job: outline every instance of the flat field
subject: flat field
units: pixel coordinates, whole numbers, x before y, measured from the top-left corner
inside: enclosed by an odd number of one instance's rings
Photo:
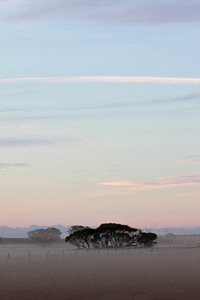
[[[148,249],[143,249],[96,250],[87,251],[83,250],[76,250],[62,243],[48,247],[43,247],[35,245],[11,245],[0,245],[0,299],[3,300],[44,300],[62,300],[66,299],[73,300],[129,300],[133,299],[140,300],[161,300],[165,299],[200,300],[200,248],[196,247],[188,247],[200,242],[200,236],[181,237],[171,236],[159,238],[158,246],[152,250]]]

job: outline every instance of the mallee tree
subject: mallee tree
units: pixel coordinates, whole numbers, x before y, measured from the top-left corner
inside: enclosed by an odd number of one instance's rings
[[[93,249],[98,248],[105,248],[109,247],[113,248],[126,247],[135,247],[139,246],[146,247],[151,247],[156,242],[157,236],[155,233],[148,233],[142,232],[142,230],[130,227],[127,225],[118,224],[114,223],[104,223],[106,224],[101,224],[98,228],[94,229],[93,228],[83,227],[79,226],[78,230],[74,231],[67,238],[66,236],[65,242],[71,243],[79,248]]]
[[[28,236],[31,242],[36,243],[49,244],[57,242],[60,238],[61,233],[58,229],[51,227],[52,228],[42,229],[38,229],[31,231],[28,232]]]

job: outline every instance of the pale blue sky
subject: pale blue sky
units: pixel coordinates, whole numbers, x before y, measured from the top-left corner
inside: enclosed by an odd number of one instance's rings
[[[0,75],[0,171],[2,208],[0,215],[0,225],[25,226],[33,223],[44,224],[74,224],[97,225],[103,222],[119,222],[138,227],[150,227],[191,226],[199,224],[200,146],[199,132],[200,84],[192,81],[183,84],[179,78],[200,78],[200,43],[199,38],[200,4],[196,1],[161,1],[123,1],[112,1],[80,0],[39,1],[12,0],[4,1],[0,0],[0,58],[1,62]],[[92,81],[93,76],[103,76],[164,77],[163,83],[153,82],[138,83],[138,79],[132,83]],[[86,82],[60,82],[62,76],[91,76]],[[174,83],[167,83],[166,78],[174,78]],[[18,83],[14,78],[23,78]],[[57,80],[47,81],[56,76]],[[48,80],[42,81],[43,76]]]

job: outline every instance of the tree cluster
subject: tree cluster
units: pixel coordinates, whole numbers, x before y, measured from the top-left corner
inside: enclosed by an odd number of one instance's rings
[[[35,243],[44,244],[50,244],[58,241],[60,238],[61,233],[60,230],[50,227],[52,228],[42,229],[38,229],[31,231],[30,231],[27,233],[29,238],[31,242]]]
[[[106,223],[101,225],[95,229],[87,227],[79,226],[78,230],[72,231],[69,236],[66,237],[65,242],[70,243],[80,248],[92,249],[99,248],[108,248],[108,247],[112,248],[133,247],[141,246],[144,247],[151,247],[156,242],[157,236],[155,233],[150,233],[142,232],[142,230],[130,227],[127,225],[118,224],[114,223]]]

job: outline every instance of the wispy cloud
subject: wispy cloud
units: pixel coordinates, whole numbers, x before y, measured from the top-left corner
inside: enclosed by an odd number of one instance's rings
[[[200,163],[200,155],[193,155],[189,156],[185,159],[181,161],[179,162],[181,163],[192,164],[196,163]]]
[[[31,108],[32,113],[34,110],[34,115],[29,115],[30,111],[30,107],[26,106],[22,107],[17,107],[12,106],[4,107],[4,109],[0,109],[0,112],[4,113],[5,115],[2,114],[1,118],[12,119],[19,118],[31,120],[32,119],[64,119],[87,118],[91,117],[91,113],[97,110],[127,108],[144,106],[161,105],[165,105],[169,103],[180,103],[185,102],[192,103],[191,99],[192,100],[200,100],[200,91],[188,94],[177,97],[165,98],[161,99],[143,100],[134,100],[126,102],[125,100],[121,101],[116,101],[111,103],[101,104],[103,103],[88,105],[84,102],[80,102],[78,106],[71,106],[66,108],[65,106],[59,107],[59,108],[54,106],[46,108],[41,113],[41,107],[37,106],[37,102],[35,102],[35,106]],[[24,124],[19,127],[22,129],[32,129],[36,127],[35,125],[28,124]],[[181,105],[178,111],[188,111],[188,107],[184,109]],[[166,112],[171,112],[171,110],[167,109]],[[162,114],[162,110],[157,112]],[[6,128],[0,127],[0,130]],[[81,117],[79,112],[81,109]],[[177,109],[172,110],[177,112]],[[78,111],[78,116],[76,115]],[[137,110],[137,114],[139,113]]]
[[[107,0],[103,1],[95,0],[52,0],[44,1],[34,0],[32,4],[31,1],[19,0],[11,1],[12,0],[3,1],[5,6],[9,6],[13,4],[16,12],[6,14],[8,20],[19,21],[42,20],[46,18],[57,18],[65,20],[76,19],[92,20],[110,23],[131,23],[148,24],[179,23],[200,22],[200,4],[198,0],[184,0],[180,1],[176,0],[151,0],[153,1],[145,0],[128,0],[124,1],[116,0]]]
[[[20,128],[20,129],[24,129],[22,130],[27,129],[32,129],[37,127],[35,125],[23,124],[25,125],[21,125]]]
[[[192,93],[182,96],[175,98],[172,100],[178,101],[182,101],[186,100],[187,102],[187,100],[196,99],[200,99],[200,91],[198,91],[193,93]]]
[[[2,168],[17,167],[25,167],[29,165],[25,163],[0,163],[0,170]]]
[[[35,179],[42,180],[44,180],[48,178],[48,176],[40,175],[41,176],[36,176]]]
[[[66,145],[71,145],[78,142],[78,140],[74,139],[55,138],[37,138],[17,137],[9,137],[5,138],[0,138],[0,146],[3,147],[20,147],[39,146],[57,145],[61,144]]]
[[[142,76],[144,77],[138,76],[54,76],[52,77],[24,77],[6,78],[2,78],[0,79],[0,83],[18,83],[16,82],[23,83],[29,82],[64,83],[145,83],[168,84],[200,84],[200,78],[192,78],[170,77],[148,77]]]
[[[192,100],[199,100],[200,98],[200,91],[197,92],[192,93],[182,96],[173,98],[162,99],[158,99],[145,101],[141,101],[125,102],[126,101],[121,102],[117,102],[110,104],[110,103],[93,107],[91,108],[89,107],[84,109],[95,109],[114,108],[120,108],[140,106],[156,104],[166,104],[170,102],[174,103],[179,102],[189,102]],[[186,110],[183,108],[181,108],[181,110]],[[185,109],[188,110],[188,108]]]
[[[0,177],[4,177],[8,175],[9,174],[3,173],[1,175],[0,173]]]
[[[193,197],[200,196],[200,192],[196,192],[198,193],[182,193],[178,194],[178,196],[183,197]]]
[[[156,182],[150,182],[130,181],[125,181],[105,182],[99,183],[97,184],[108,186],[118,186],[123,187],[121,186],[128,187],[140,187],[144,189],[153,188],[157,189],[158,188],[166,188],[171,187],[182,186],[200,184],[200,175],[198,174],[196,175],[189,175],[171,176],[165,177]]]

